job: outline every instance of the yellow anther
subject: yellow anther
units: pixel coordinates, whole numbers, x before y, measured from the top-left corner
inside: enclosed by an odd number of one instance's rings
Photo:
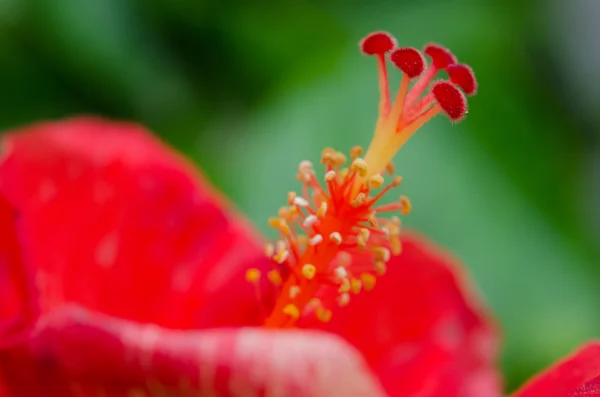
[[[301,291],[300,287],[295,285],[289,288],[289,298],[291,299],[295,299],[295,298]]]
[[[359,279],[353,278],[350,281],[350,289],[354,294],[358,294],[361,290],[362,286],[362,282]]]
[[[367,244],[367,239],[363,234],[359,234],[356,238],[356,242],[357,246],[361,251],[365,249]]]
[[[280,208],[278,212],[279,217],[286,219],[289,219],[291,214],[291,210],[290,207],[284,206]]]
[[[404,179],[400,176],[396,176],[393,178],[392,185],[394,187],[399,187],[403,180]]]
[[[268,223],[270,227],[277,229],[279,229],[280,218],[274,217],[272,217],[268,219]]]
[[[289,255],[289,251],[286,249],[279,251],[273,258],[276,262],[280,264],[284,263],[287,259]]]
[[[338,290],[338,292],[342,294],[345,293],[349,292],[351,288],[351,283],[349,279],[348,278],[344,278],[342,281]]]
[[[390,246],[392,254],[397,256],[398,254],[399,256],[402,251],[402,245],[399,236],[394,236],[390,237]]]
[[[338,232],[332,232],[329,237],[330,241],[331,241],[337,245],[340,245],[342,242],[342,237],[340,233]]]
[[[324,164],[332,163],[335,156],[336,152],[334,149],[330,148],[324,148],[322,152],[321,159],[321,163]]]
[[[313,298],[308,302],[307,306],[308,308],[312,308],[316,309],[316,308],[321,306],[322,304],[321,300],[318,298]]]
[[[303,276],[307,279],[309,279],[309,280],[314,278],[316,273],[316,268],[314,265],[310,264],[304,264],[302,267],[301,271]]]
[[[297,196],[297,193],[292,191],[293,192],[288,192],[287,199],[288,204],[291,205],[293,204],[294,200]]]
[[[350,153],[350,157],[353,159],[355,159],[363,154],[363,148],[360,146],[355,146],[351,148]]]
[[[369,178],[369,187],[373,189],[374,189],[378,188],[382,186],[384,182],[384,178],[380,174],[376,174]]]
[[[348,305],[348,304],[350,301],[350,294],[346,293],[343,293],[339,295],[337,299],[339,306],[343,307]]]
[[[374,211],[369,214],[368,219],[369,225],[375,228],[378,228],[377,215],[378,214]]]
[[[264,252],[266,256],[270,258],[271,257],[275,254],[275,248],[273,244],[271,243],[266,243],[264,246]]]
[[[404,195],[400,197],[401,209],[401,214],[403,215],[407,215],[410,213],[412,206],[409,199],[405,196]]]
[[[257,283],[260,279],[261,275],[261,271],[255,268],[251,268],[246,271],[245,277],[248,282],[253,283]]]
[[[357,194],[354,200],[352,200],[351,205],[354,207],[358,207],[362,205],[365,201],[367,197],[365,193],[363,192],[361,192]]]
[[[388,172],[388,174],[393,175],[395,171],[395,167],[393,163],[391,162],[387,164],[385,168],[386,172]]]
[[[365,239],[368,240],[370,236],[370,230],[365,228],[361,228],[360,231],[360,235],[364,236]]]
[[[382,261],[375,261],[373,266],[378,276],[379,275],[380,276],[386,273],[387,269],[387,265]]]
[[[375,287],[376,281],[376,277],[373,275],[369,273],[365,273],[361,274],[361,280],[365,291],[370,291]]]
[[[282,284],[282,278],[280,272],[277,270],[273,269],[267,273],[267,276],[270,281],[273,285],[278,286]]]
[[[375,247],[374,246],[373,251],[375,258],[375,260],[377,260],[385,262],[389,261],[391,255],[389,250],[385,247]]]
[[[318,218],[322,218],[326,215],[328,207],[328,203],[326,201],[322,201],[320,205],[318,210],[317,211],[317,216]]]
[[[339,152],[335,152],[335,154],[333,158],[334,165],[339,166],[340,166],[346,163],[347,160],[345,155],[343,153]]]
[[[300,317],[300,313],[298,307],[293,304],[287,304],[283,309],[283,313],[286,314],[294,319],[298,319]]]
[[[288,224],[284,219],[280,219],[279,224],[279,229],[282,234],[286,237],[290,237],[291,235],[291,230]]]
[[[364,159],[360,158],[357,158],[353,160],[351,167],[352,171],[356,172],[360,177],[364,177],[367,175],[368,171],[368,167],[367,163]]]
[[[315,309],[315,314],[318,320],[324,322],[329,322],[332,316],[332,314],[331,310],[326,309],[321,306],[320,306]]]
[[[339,178],[342,180],[346,179],[347,175],[348,176],[349,171],[346,167],[345,169],[342,169],[339,173]]]

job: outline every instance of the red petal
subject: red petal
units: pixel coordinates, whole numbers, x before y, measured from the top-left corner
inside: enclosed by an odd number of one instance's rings
[[[460,271],[449,256],[414,235],[404,235],[403,240],[403,250],[400,256],[392,258],[387,267],[387,273],[378,279],[375,289],[352,297],[349,306],[335,309],[330,323],[317,326],[341,335],[362,352],[390,395],[427,397],[434,396],[492,397],[501,395],[501,387],[498,375],[494,369],[497,347],[497,337],[489,318],[477,307],[461,277]],[[356,257],[355,261],[368,259]]]
[[[373,378],[360,355],[336,336],[315,332],[282,332],[253,329],[198,331],[170,331],[156,326],[142,325],[67,306],[63,311],[56,311],[46,319],[29,346],[30,355],[22,355],[16,350],[0,355],[0,384],[4,374],[4,381],[13,394],[8,397],[26,396],[62,397],[66,395],[101,396],[132,396],[143,391],[150,395],[179,397],[219,395],[246,397],[251,395],[324,397],[383,396],[381,389]]]
[[[583,385],[600,374],[600,342],[595,342],[587,345],[576,352],[535,377],[523,386],[519,391],[514,394],[514,397],[556,397],[579,396],[596,396],[593,390],[594,382],[590,382],[590,385]],[[585,388],[577,390],[586,392],[585,387],[590,387],[587,391],[592,394],[579,394],[575,393],[576,389],[581,386]],[[598,384],[596,379],[596,389]]]
[[[26,334],[37,315],[34,302],[33,281],[22,260],[15,222],[17,215],[14,208],[0,195],[0,319],[0,347],[13,343],[22,336]]]
[[[5,161],[0,165],[0,193],[4,194],[20,213],[19,225],[28,262],[36,268],[35,279],[40,291],[41,311],[48,311],[65,302],[75,302],[85,307],[119,317],[171,327],[180,327],[256,323],[259,319],[254,289],[244,281],[244,272],[250,266],[262,267],[266,265],[261,246],[244,220],[231,212],[223,198],[217,195],[190,165],[137,125],[82,118],[59,122],[38,124],[3,137]]]
[[[569,397],[600,397],[600,376],[599,376],[577,388]]]

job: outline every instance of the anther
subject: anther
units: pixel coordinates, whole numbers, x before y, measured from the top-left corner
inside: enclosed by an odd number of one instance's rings
[[[336,176],[336,172],[334,170],[330,170],[325,174],[324,178],[326,182],[330,182],[334,180],[335,180]]]
[[[342,266],[339,266],[335,268],[334,272],[336,276],[337,277],[341,279],[347,278],[348,274],[346,268]]]
[[[386,172],[390,175],[393,175],[395,171],[395,166],[392,162],[388,162],[390,163],[387,163],[385,168]]]
[[[318,320],[322,322],[329,322],[332,316],[332,314],[331,310],[326,309],[321,306],[320,306],[315,309],[315,314]]]
[[[367,197],[365,193],[361,192],[359,192],[356,196],[354,200],[352,200],[351,205],[354,207],[358,207],[364,204],[365,201]]]
[[[318,210],[317,211],[317,217],[320,218],[324,218],[327,212],[328,206],[327,202],[325,201],[321,203]]]
[[[286,249],[280,251],[272,258],[279,264],[280,264],[284,263],[287,259],[289,255],[289,251]]]
[[[302,274],[306,279],[310,280],[314,278],[316,273],[316,268],[314,265],[310,264],[304,264],[302,267]]]
[[[376,211],[374,211],[369,214],[368,219],[369,224],[371,227],[378,228],[377,215]]]
[[[336,245],[340,245],[342,242],[342,237],[340,233],[338,232],[332,232],[329,237],[330,241],[334,242]]]
[[[362,288],[362,281],[356,278],[352,278],[350,281],[350,289],[352,292],[352,293],[356,294],[360,293],[360,292]]]
[[[280,219],[279,224],[279,229],[284,236],[286,237],[290,237],[291,235],[291,230],[288,224],[284,219]]]
[[[470,96],[475,94],[477,90],[477,83],[474,72],[470,66],[463,64],[454,64],[456,65],[451,65],[446,68],[449,77],[451,82],[457,85],[462,89],[465,94]]]
[[[318,219],[316,215],[314,215],[310,214],[312,215],[308,215],[303,222],[303,226],[308,228],[309,227],[310,227],[316,223]]]
[[[288,315],[294,319],[298,319],[300,317],[300,313],[298,307],[292,304],[287,304],[283,309],[283,313]]]
[[[287,200],[289,205],[292,205],[294,201],[294,200],[297,196],[297,193],[295,192],[288,192]]]
[[[351,148],[350,152],[350,156],[353,160],[362,155],[363,153],[363,148],[360,146],[355,146]]]
[[[323,241],[323,238],[321,234],[317,234],[315,235],[309,239],[309,245],[314,246],[315,246]]]
[[[376,189],[382,186],[384,182],[384,178],[379,174],[376,174],[369,178],[369,184],[370,188],[375,189]]]
[[[387,248],[383,247],[374,247],[373,250],[374,255],[376,260],[387,262],[390,260],[391,256],[390,252]]]
[[[289,298],[291,299],[295,299],[297,295],[301,292],[301,290],[299,286],[294,285],[289,288]]]
[[[305,199],[301,197],[298,196],[293,199],[293,204],[299,207],[307,207],[309,206],[309,202]]]
[[[378,261],[375,261],[373,265],[375,272],[376,270],[377,275],[381,276],[384,275],[387,270],[387,266],[385,263],[385,262],[377,260]]]
[[[369,273],[365,273],[361,274],[361,280],[365,291],[371,291],[375,287],[376,281],[376,277],[373,275]]]
[[[271,243],[266,243],[264,246],[264,250],[265,256],[269,257],[269,258],[273,256],[275,253],[275,248],[273,244]]]
[[[267,276],[269,280],[273,285],[278,286],[282,284],[282,278],[280,272],[277,270],[273,269],[267,273]]]
[[[399,187],[403,180],[404,179],[400,176],[396,176],[393,178],[392,185],[394,187]]]
[[[412,206],[410,201],[407,196],[402,195],[400,198],[401,210],[400,210],[402,215],[408,215],[410,212],[412,208]]]
[[[255,268],[251,268],[246,271],[245,277],[248,282],[253,283],[257,283],[260,279],[261,275],[261,271]]]
[[[347,278],[343,278],[345,279],[342,279],[338,292],[341,294],[349,292],[351,288],[351,283],[349,279]]]
[[[338,296],[337,300],[340,307],[343,307],[348,305],[350,301],[350,294],[346,293],[343,293]]]
[[[367,163],[364,159],[360,158],[357,158],[353,160],[351,167],[352,170],[357,173],[360,177],[364,177],[366,176],[368,171],[368,167]]]

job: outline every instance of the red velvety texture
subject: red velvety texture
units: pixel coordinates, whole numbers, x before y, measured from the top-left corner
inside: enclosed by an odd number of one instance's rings
[[[317,327],[341,335],[364,354],[373,371],[378,374],[383,385],[391,395],[429,397],[436,396],[491,397],[500,395],[501,383],[495,364],[498,341],[497,334],[490,320],[477,305],[478,298],[469,293],[468,285],[462,277],[462,270],[454,262],[449,254],[426,242],[424,238],[411,233],[402,236],[403,247],[402,255],[390,258],[385,276],[378,278],[376,287],[371,291],[364,291],[352,297],[349,305],[336,310],[330,322],[326,324],[305,322],[304,326]]]
[[[26,261],[35,269],[35,283],[40,293],[38,302],[42,311],[47,312],[65,302],[72,302],[113,316],[175,328],[185,328],[240,324],[259,324],[260,316],[253,288],[244,279],[244,272],[249,266],[267,267],[259,240],[244,222],[229,210],[224,211],[225,203],[182,158],[166,149],[163,144],[138,126],[83,118],[63,122],[34,125],[21,133],[6,135],[3,139],[6,158],[0,167],[0,192],[12,203],[19,214],[19,224]]]
[[[518,391],[512,397],[561,397],[594,396],[600,395],[599,389],[600,361],[600,342],[593,342],[581,348],[569,357],[566,358],[545,371],[539,374],[527,383]]]
[[[147,323],[170,329],[182,329],[259,324],[260,314],[253,288],[243,278],[248,267],[264,268],[269,265],[252,230],[246,225],[185,161],[137,126],[90,119],[75,119],[63,122],[39,124],[22,133],[4,136],[4,161],[0,165],[0,193],[6,197],[18,215],[17,223],[30,279],[11,278],[20,289],[34,281],[38,296],[21,297],[22,308],[35,302],[42,315],[41,336],[45,325],[66,304],[76,304],[89,311],[131,321],[129,327],[147,327]],[[362,353],[390,395],[417,396],[474,396],[483,390],[498,393],[497,377],[492,368],[496,339],[487,319],[466,299],[450,259],[414,236],[405,236],[404,254],[390,262],[390,269],[374,291],[358,295],[347,309],[335,310],[332,323],[325,328],[350,341]],[[13,379],[39,376],[39,367],[48,361],[60,371],[66,359],[58,359],[51,346],[57,338],[41,339],[44,349],[20,345],[0,356],[0,367],[10,368]],[[92,361],[97,372],[110,374],[113,369],[103,358],[104,349],[93,350],[96,321],[89,321],[84,328],[90,335],[85,349],[81,348],[80,369],[85,372]],[[173,339],[160,337],[156,343],[164,350]],[[142,339],[126,342],[136,350],[146,342]],[[60,322],[52,328],[53,335],[62,332]],[[62,376],[46,378],[50,382],[73,373],[67,370]],[[123,350],[110,350],[106,350],[106,358]]]

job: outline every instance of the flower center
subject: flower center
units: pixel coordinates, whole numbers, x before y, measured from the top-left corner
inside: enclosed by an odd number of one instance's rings
[[[352,295],[374,289],[377,277],[384,275],[389,257],[401,254],[400,219],[396,216],[382,219],[381,214],[397,212],[402,215],[409,214],[411,206],[405,195],[393,204],[382,205],[379,200],[393,188],[401,185],[402,177],[394,176],[386,185],[383,174],[393,174],[394,168],[391,162],[395,154],[410,137],[431,118],[443,111],[452,121],[460,121],[468,111],[465,95],[473,95],[477,87],[473,72],[468,66],[456,64],[456,58],[445,48],[432,44],[426,46],[424,51],[433,61],[427,69],[423,55],[413,47],[396,48],[395,39],[387,33],[377,32],[366,37],[360,44],[364,54],[375,56],[378,64],[380,97],[379,116],[373,138],[364,157],[362,148],[354,147],[350,152],[350,164],[346,168],[347,156],[330,148],[323,149],[321,161],[325,168],[323,182],[319,181],[310,162],[301,161],[297,177],[302,185],[302,193],[289,192],[287,206],[281,208],[277,217],[269,219],[269,225],[278,231],[281,239],[265,246],[265,254],[274,260],[276,267],[267,273],[268,280],[278,288],[278,295],[273,308],[264,323],[265,328],[293,328],[300,318],[312,315],[324,322],[330,321],[333,307],[349,305]],[[387,53],[391,62],[403,75],[393,104],[390,98],[386,57]],[[245,277],[258,288],[261,272],[257,269],[249,269]],[[451,79],[434,82],[427,94],[423,94],[439,70],[445,70]],[[411,87],[411,80],[420,77]]]

